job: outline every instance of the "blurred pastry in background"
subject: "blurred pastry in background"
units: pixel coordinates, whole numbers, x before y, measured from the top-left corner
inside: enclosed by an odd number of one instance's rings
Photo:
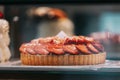
[[[9,32],[9,25],[8,21],[7,21],[4,19],[2,18],[4,17],[2,13],[0,11],[0,62],[4,62],[10,59],[11,55],[9,48],[10,41]]]
[[[28,16],[33,18],[35,22],[36,21],[39,22],[38,26],[34,26],[37,27],[37,31],[36,38],[43,37],[54,36],[61,31],[64,31],[67,35],[71,36],[74,35],[74,25],[72,21],[68,18],[66,13],[60,9],[56,8],[46,7],[39,7],[35,8],[31,8],[29,11],[28,9]]]
[[[104,46],[106,51],[109,52],[120,52],[120,34],[109,32],[95,32],[89,35],[94,38],[96,40],[100,41]]]
[[[111,35],[110,32],[95,32],[89,35],[94,38],[96,40],[101,41],[99,42],[104,43],[109,44]]]

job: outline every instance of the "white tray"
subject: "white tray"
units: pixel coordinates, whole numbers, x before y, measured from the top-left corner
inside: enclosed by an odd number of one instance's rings
[[[92,72],[90,71],[99,72],[120,72],[120,61],[110,60],[105,60],[107,61],[103,64],[96,65],[92,65],[78,66],[30,66],[22,65],[20,61],[21,60],[13,60],[15,61],[10,61],[5,63],[1,63],[0,66],[0,71],[6,71],[10,70],[15,71],[85,71],[90,72],[88,71]]]

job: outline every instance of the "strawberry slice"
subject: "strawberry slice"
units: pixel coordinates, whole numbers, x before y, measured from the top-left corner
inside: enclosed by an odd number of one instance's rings
[[[34,46],[30,46],[26,48],[26,52],[31,54],[36,55],[37,53],[33,50],[34,48]]]
[[[75,45],[64,45],[63,48],[64,51],[69,53],[72,54],[78,54],[79,52],[76,47]]]
[[[104,52],[104,48],[101,44],[97,43],[93,43],[91,44],[101,52]]]
[[[62,45],[51,45],[53,44],[47,46],[47,50],[51,53],[58,54],[64,54],[64,49],[63,51]]]
[[[77,49],[81,52],[87,54],[91,54],[91,53],[84,44],[78,44],[80,45],[76,45]]]
[[[99,53],[99,52],[91,43],[87,43],[87,48],[91,51],[95,53]]]
[[[46,48],[42,45],[37,45],[34,47],[34,51],[38,54],[46,55],[50,53],[45,49]]]
[[[95,40],[93,38],[89,37],[85,37],[85,42],[89,43],[87,42],[93,42]]]

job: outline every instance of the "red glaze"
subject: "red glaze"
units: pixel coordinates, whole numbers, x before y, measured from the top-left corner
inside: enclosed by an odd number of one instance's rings
[[[0,12],[0,19],[4,18],[4,16],[2,12]]]
[[[22,44],[20,48],[19,47],[20,52],[25,53],[36,54],[47,55],[51,53],[59,55],[60,54],[65,54],[66,52],[70,54],[87,54],[87,55],[89,54],[103,52],[104,50],[103,46],[97,42],[93,40],[93,39],[89,37],[79,36],[72,36],[74,37],[70,37],[62,39],[57,37],[51,37],[43,38],[35,39],[33,40],[29,43]]]

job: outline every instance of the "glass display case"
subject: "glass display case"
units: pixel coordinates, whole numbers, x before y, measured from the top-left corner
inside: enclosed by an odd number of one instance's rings
[[[6,19],[9,23],[10,28],[9,29],[10,41],[9,48],[11,53],[11,57],[9,61],[2,63],[0,63],[0,73],[1,79],[26,79],[24,80],[32,79],[30,80],[37,79],[41,79],[48,80],[48,79],[52,80],[56,79],[61,80],[77,79],[76,80],[80,79],[89,80],[87,79],[98,80],[102,79],[105,80],[111,80],[120,79],[120,31],[120,26],[119,28],[120,20],[120,5],[118,4],[85,4],[85,1],[82,5],[82,3],[73,4],[63,3],[65,4],[59,3],[61,4],[55,3],[53,4],[48,2],[44,2],[44,4],[40,3],[36,4],[21,4],[17,5],[13,4],[8,5],[4,4],[0,4],[0,10],[4,15],[4,19]],[[68,19],[73,23],[74,27],[74,35],[80,36],[78,35],[80,35],[92,37],[100,42],[104,47],[107,54],[106,59],[104,64],[93,65],[89,65],[61,66],[29,66],[23,65],[21,64],[19,47],[20,48],[21,44],[28,42],[34,39],[36,39],[37,32],[39,28],[39,25],[47,19],[41,21],[41,18],[31,16],[32,12],[31,12],[34,8],[38,8],[36,7],[49,7],[63,10],[66,14]]]

